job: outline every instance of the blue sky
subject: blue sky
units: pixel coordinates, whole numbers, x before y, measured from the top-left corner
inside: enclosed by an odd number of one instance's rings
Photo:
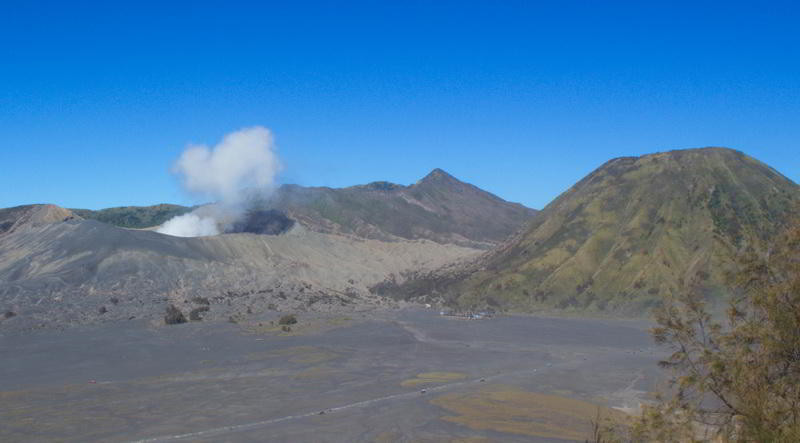
[[[800,181],[800,9],[790,2],[474,2],[464,1],[342,2],[185,2],[164,6],[156,2],[30,2],[4,3],[0,17],[0,207],[39,202],[89,208],[169,202],[194,203],[198,199],[185,193],[168,170],[188,142],[213,145],[225,134],[247,126],[264,125],[274,132],[284,167],[280,181],[309,185],[344,186],[380,180],[411,184],[436,166],[504,198],[539,208],[609,158],[680,148],[727,145],[765,161],[796,182]]]

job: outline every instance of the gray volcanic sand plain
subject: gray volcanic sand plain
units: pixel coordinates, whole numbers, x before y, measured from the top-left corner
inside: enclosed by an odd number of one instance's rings
[[[159,326],[137,321],[22,334],[10,333],[0,336],[3,362],[0,366],[0,441],[228,441],[237,442],[276,441],[341,442],[364,441],[581,441],[589,436],[589,421],[599,406],[634,408],[657,386],[662,375],[656,365],[660,353],[653,346],[644,322],[507,315],[478,321],[441,316],[431,310],[402,310],[352,314],[348,317],[318,314],[298,315],[299,322],[288,335],[268,323],[275,317],[239,324],[217,322]]]

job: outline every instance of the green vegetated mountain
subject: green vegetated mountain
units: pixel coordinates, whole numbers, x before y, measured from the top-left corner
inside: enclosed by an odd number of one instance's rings
[[[502,242],[527,222],[537,211],[516,203],[508,202],[473,185],[461,181],[440,169],[435,169],[424,178],[409,186],[380,182],[344,188],[308,187],[293,185],[283,185],[263,205],[267,208],[282,211],[308,228],[319,232],[349,234],[365,238],[384,240],[405,239],[425,239],[442,243],[487,249]]]
[[[664,295],[689,284],[698,285],[711,297],[726,293],[726,275],[738,253],[749,246],[759,249],[793,217],[798,216],[799,186],[772,168],[740,152],[723,148],[702,148],[613,159],[587,176],[544,208],[520,234],[466,266],[453,266],[418,278],[398,288],[388,282],[373,289],[377,292],[395,293],[405,297],[440,296],[452,304],[464,307],[489,305],[514,310],[531,310],[545,308],[642,312],[659,302]]]
[[[193,211],[194,207],[189,207],[171,204],[159,204],[151,206],[128,206],[109,208],[100,210],[78,209],[70,209],[73,213],[85,219],[90,219],[99,221],[121,227],[138,229],[158,226],[173,217]]]

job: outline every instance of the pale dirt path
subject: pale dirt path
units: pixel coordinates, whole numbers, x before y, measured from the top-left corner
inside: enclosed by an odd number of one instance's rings
[[[498,374],[475,379],[444,384],[419,390],[384,396],[316,411],[242,424],[215,428],[189,433],[161,436],[134,441],[130,443],[154,443],[174,441],[195,438],[201,438],[218,436],[234,432],[247,431],[253,430],[284,422],[313,417],[319,415],[341,412],[356,408],[363,408],[381,403],[416,399],[425,394],[440,392],[444,392],[468,385],[472,385],[485,382],[496,381],[500,379],[529,375],[535,375],[549,369],[556,369],[558,366],[543,367],[524,371],[520,371]]]

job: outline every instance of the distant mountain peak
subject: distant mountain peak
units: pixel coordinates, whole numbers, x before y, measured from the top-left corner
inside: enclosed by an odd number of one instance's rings
[[[73,219],[80,218],[71,211],[53,204],[33,204],[14,207],[10,208],[0,209],[0,235],[11,231],[25,224],[48,224],[61,222]]]
[[[456,178],[442,169],[436,168],[419,181],[419,183],[440,183],[445,182],[458,183],[462,182]]]

